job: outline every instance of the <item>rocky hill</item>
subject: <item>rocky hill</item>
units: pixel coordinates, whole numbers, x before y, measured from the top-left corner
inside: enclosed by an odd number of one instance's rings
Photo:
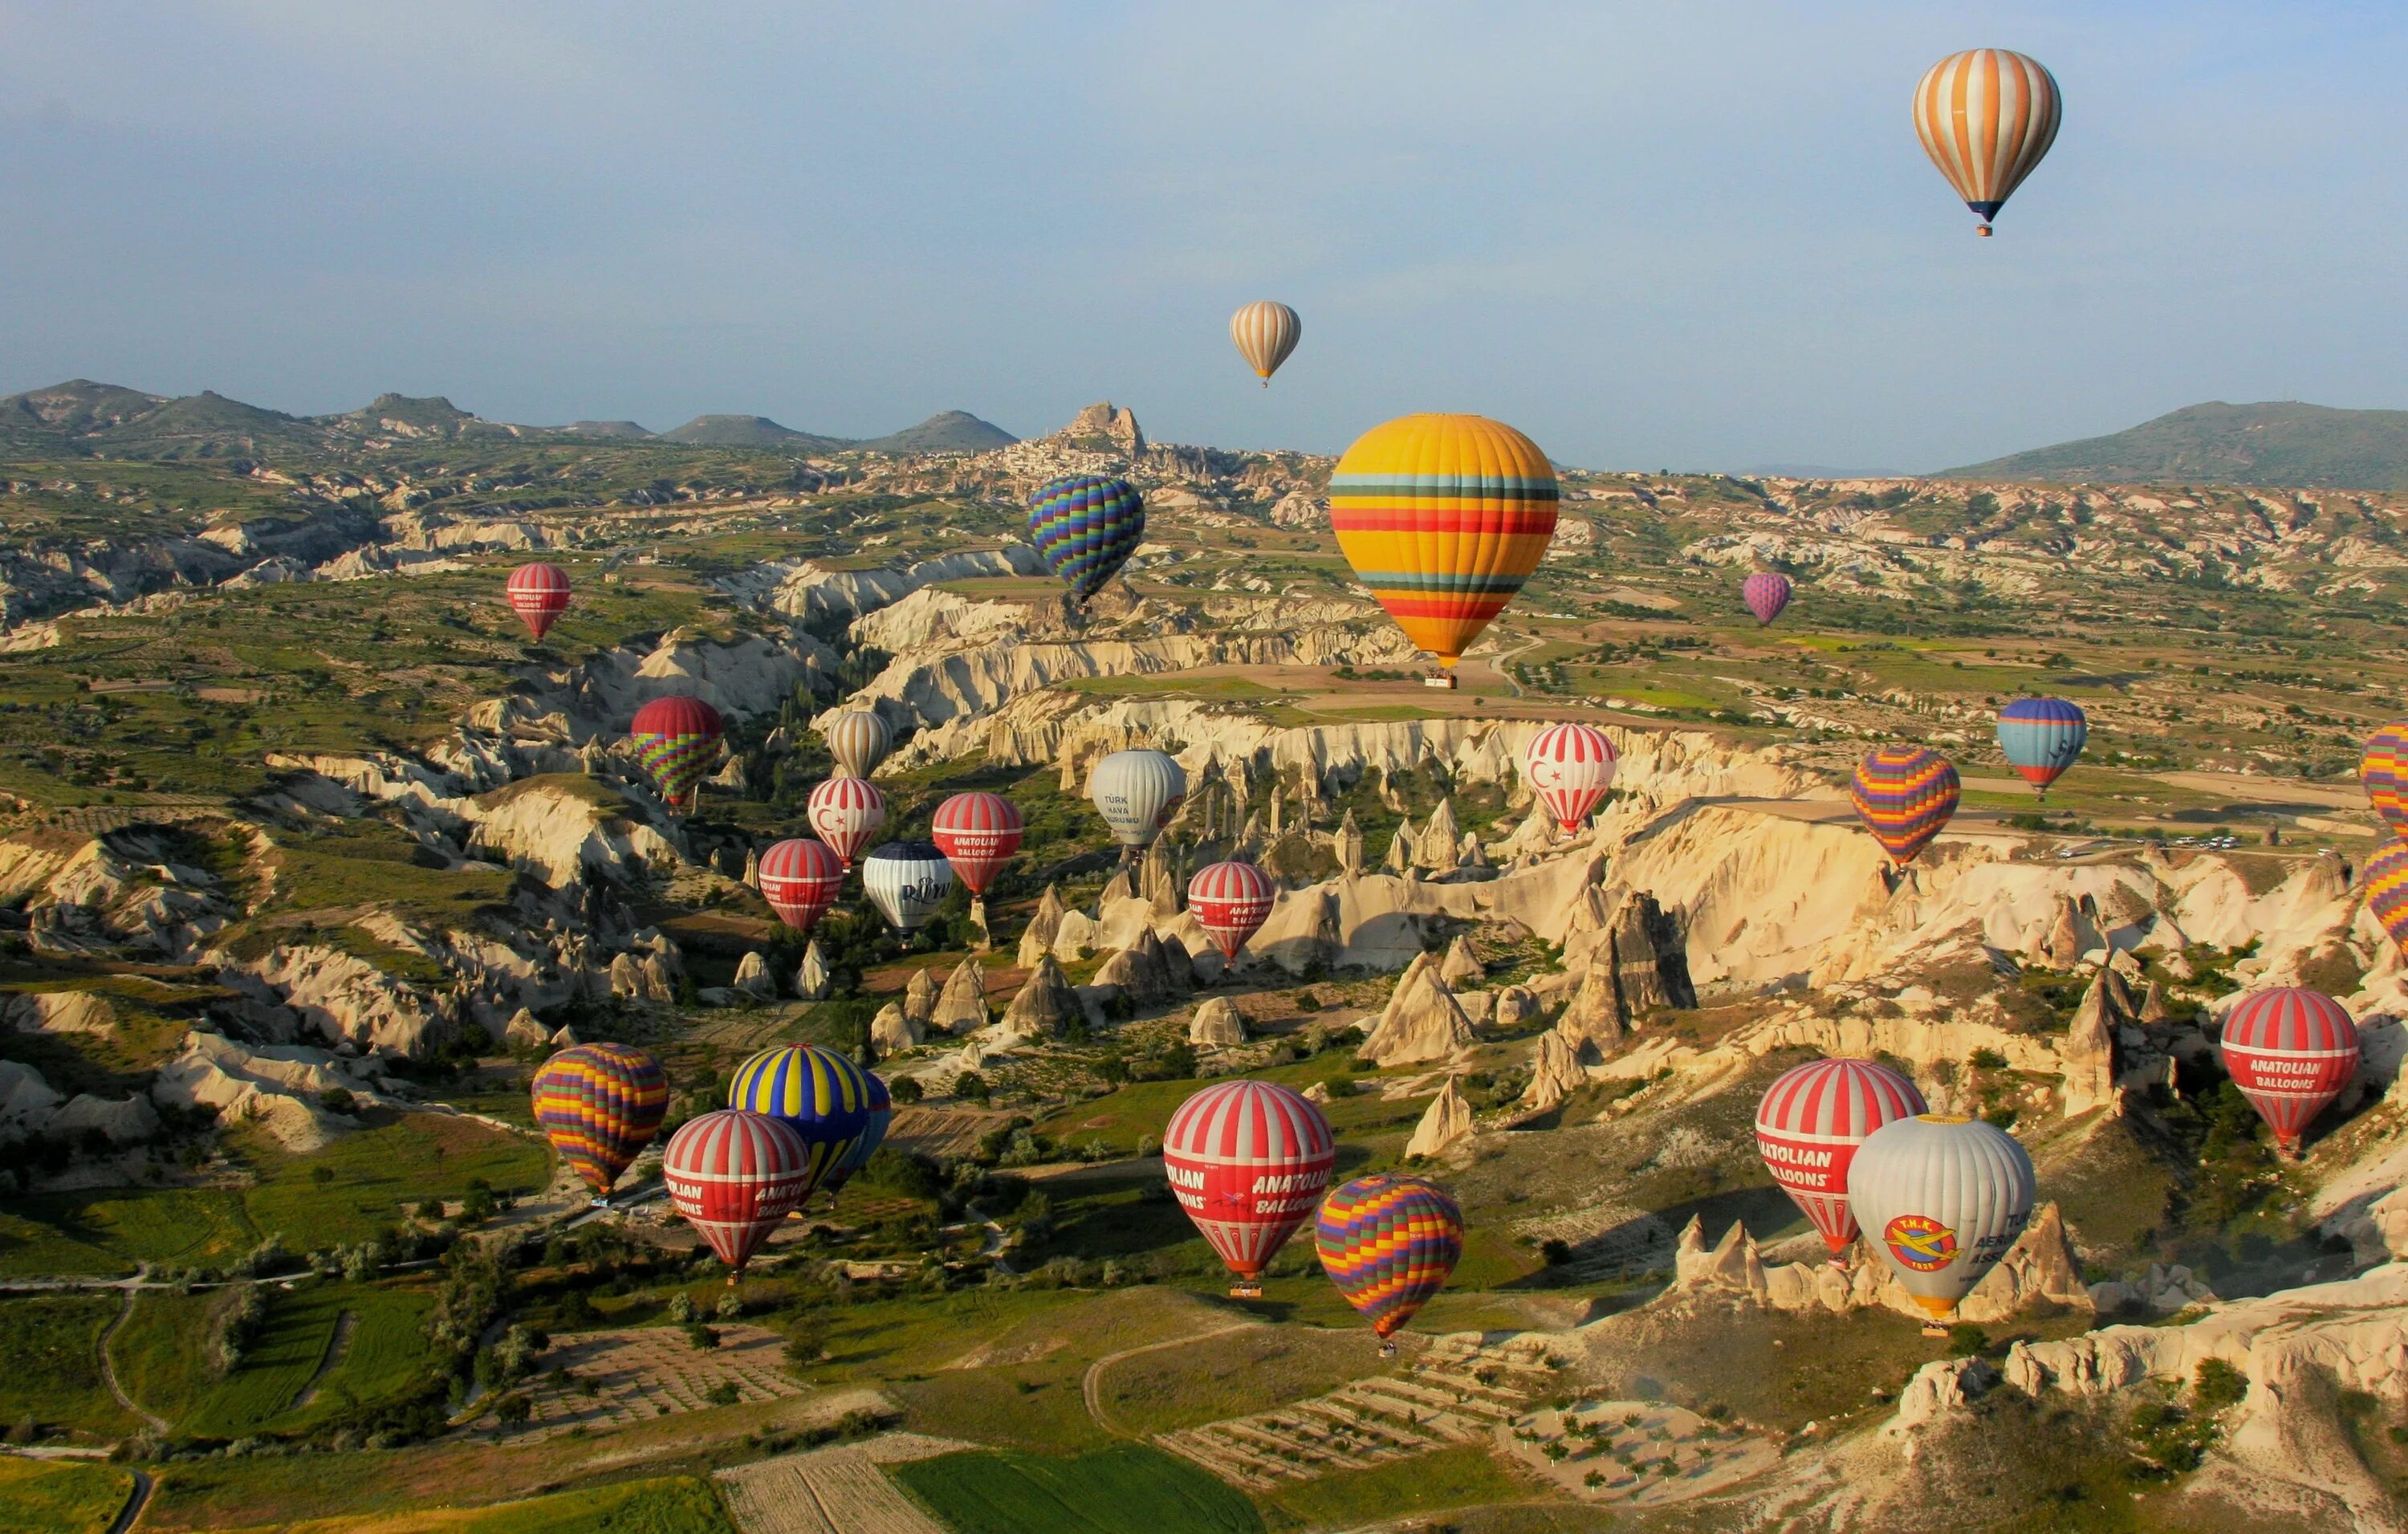
[[[2157,483],[2272,486],[2306,489],[2388,491],[2408,490],[2408,411],[2342,409],[2294,402],[2235,405],[2214,402],[2185,408],[2114,435],[2061,443],[1940,473],[1938,478],[2086,483]]]

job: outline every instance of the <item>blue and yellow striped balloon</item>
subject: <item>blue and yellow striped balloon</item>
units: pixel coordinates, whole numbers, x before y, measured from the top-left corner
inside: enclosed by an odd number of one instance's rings
[[[2086,715],[2070,700],[2053,697],[2020,697],[2010,700],[2000,711],[1995,732],[2003,754],[2021,776],[2045,795],[2045,790],[2079,758],[2087,736]]]
[[[778,1046],[754,1054],[735,1071],[728,1096],[728,1107],[781,1119],[799,1134],[810,1151],[810,1191],[815,1191],[867,1128],[872,1097],[867,1072],[845,1054],[812,1045]]]
[[[1055,480],[1039,488],[1031,498],[1028,523],[1032,542],[1050,571],[1071,585],[1076,597],[1082,605],[1108,581],[1140,543],[1147,524],[1142,498],[1125,480],[1113,477],[1081,475]]]
[[[1945,757],[1928,749],[1894,745],[1882,747],[1866,756],[1855,770],[1850,797],[1862,823],[1899,868],[1914,859],[1946,824],[1957,808],[1961,790],[1957,772]]]
[[[1337,1289],[1385,1341],[1445,1284],[1463,1252],[1464,1225],[1459,1206],[1442,1188],[1421,1178],[1376,1173],[1352,1181],[1326,1195],[1315,1220],[1315,1244],[1321,1262]]]
[[[864,1130],[829,1171],[824,1184],[830,1193],[832,1201],[853,1176],[864,1168],[882,1143],[895,1115],[889,1088],[875,1072],[864,1071],[869,1093]]]
[[[606,1197],[619,1176],[656,1134],[667,1109],[668,1087],[661,1063],[647,1051],[622,1044],[603,1042],[570,1047],[554,1054],[535,1074],[532,1083],[533,1114],[560,1157],[600,1197]]]

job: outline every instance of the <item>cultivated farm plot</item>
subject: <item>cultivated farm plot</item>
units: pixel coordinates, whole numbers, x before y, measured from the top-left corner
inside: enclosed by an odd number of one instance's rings
[[[919,1434],[896,1433],[864,1441],[787,1455],[717,1472],[725,1505],[745,1534],[949,1534],[887,1478],[880,1467],[964,1451],[974,1445]]]
[[[898,1110],[890,1126],[887,1144],[938,1157],[959,1157],[974,1150],[981,1136],[1011,1117],[1009,1113],[970,1111],[912,1108]]]
[[[1645,1506],[1678,1501],[1722,1490],[1777,1466],[1782,1455],[1774,1443],[1736,1427],[1724,1427],[1690,1411],[1659,1403],[1584,1400],[1566,1410],[1546,1409],[1525,1415],[1495,1429],[1497,1446],[1569,1493],[1598,1501]],[[1544,1451],[1553,1442],[1570,1451],[1554,1460]]]
[[[721,1340],[718,1348],[696,1349],[681,1329],[669,1327],[622,1328],[559,1335],[539,1360],[545,1371],[528,1383],[533,1408],[527,1423],[509,1433],[513,1441],[540,1441],[581,1426],[593,1430],[630,1426],[660,1416],[710,1408],[710,1392],[723,1385],[733,1385],[739,1404],[765,1402],[803,1394],[804,1387],[784,1373],[780,1334],[760,1327],[728,1323],[715,1326]],[[552,1370],[567,1371],[556,1380]]]

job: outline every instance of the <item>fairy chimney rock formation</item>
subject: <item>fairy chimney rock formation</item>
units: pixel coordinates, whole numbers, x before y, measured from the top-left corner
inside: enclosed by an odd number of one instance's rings
[[[1577,1055],[1584,1058],[1592,1051],[1600,1059],[1620,1048],[1626,1034],[1615,973],[1608,952],[1602,949],[1594,953],[1578,989],[1555,1029]]]
[[[1029,978],[1007,1008],[1002,1023],[1005,1033],[1033,1039],[1058,1037],[1073,1019],[1083,1015],[1076,992],[1058,965],[1049,954],[1039,959]]]
[[[900,1004],[890,1002],[880,1010],[871,1023],[869,1039],[873,1050],[882,1057],[920,1045],[924,1039],[924,1032],[920,1025],[910,1020]]]
[[[739,962],[733,982],[734,988],[759,1000],[774,1000],[777,993],[776,981],[762,953],[756,950],[747,952]]]
[[[1340,825],[1333,836],[1333,853],[1341,873],[1351,877],[1363,873],[1364,839],[1354,811],[1350,806]]]
[[[2126,1008],[2117,999],[2123,984],[2112,972],[2102,970],[2086,994],[2057,1051],[2062,1067],[2063,1116],[2071,1117],[2112,1104],[2115,1101],[2116,1032],[2118,1025],[2129,1020]]]
[[[1232,1000],[1224,996],[1213,996],[1198,1004],[1190,1022],[1188,1042],[1198,1047],[1223,1048],[1243,1044],[1247,1038],[1242,1016]]]
[[[966,959],[951,973],[938,999],[929,1020],[930,1030],[958,1035],[984,1027],[989,1020],[983,987],[983,972],[975,959]]]
[[[796,994],[801,999],[814,1001],[825,999],[832,982],[819,943],[814,939],[809,945],[796,978]]]
[[[1435,1157],[1470,1137],[1473,1132],[1473,1113],[1452,1075],[1421,1119],[1406,1147],[1406,1156]]]
[[[1485,967],[1472,952],[1468,936],[1458,935],[1448,947],[1440,967],[1440,976],[1451,988],[1478,983],[1485,978]]]
[[[941,989],[929,968],[914,969],[907,985],[903,1005],[904,1013],[915,1026],[924,1030],[932,1021]]]
[[[1401,875],[1413,866],[1416,837],[1411,821],[1409,816],[1400,821],[1383,863],[1383,871]]]
[[[1426,953],[1418,956],[1405,972],[1382,1014],[1357,1053],[1357,1057],[1380,1068],[1446,1060],[1477,1042],[1470,1022],[1439,975],[1437,963]]]
[[[1514,1029],[1540,1017],[1545,1006],[1538,995],[1527,987],[1516,984],[1501,987],[1496,992],[1491,1016],[1492,1025],[1500,1030]]]
[[[548,1042],[551,1031],[542,1025],[529,1010],[522,1007],[509,1020],[504,1031],[504,1042],[510,1047],[523,1049],[539,1049]]]
[[[1541,1037],[1534,1059],[1532,1076],[1519,1100],[1519,1106],[1529,1112],[1541,1112],[1558,1107],[1584,1081],[1577,1046],[1558,1030],[1550,1030]]]

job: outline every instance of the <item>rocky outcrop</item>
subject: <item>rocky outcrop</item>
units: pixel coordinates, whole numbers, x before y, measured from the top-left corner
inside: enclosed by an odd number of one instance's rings
[[[1472,1112],[1455,1078],[1449,1075],[1442,1089],[1421,1118],[1404,1151],[1408,1157],[1435,1157],[1472,1137],[1474,1128]]]
[[[1053,948],[1060,930],[1067,909],[1056,885],[1049,882],[1022,937],[1017,956],[1021,968],[1031,968]]]
[[[1385,1008],[1357,1053],[1359,1058],[1381,1068],[1447,1060],[1476,1043],[1476,1036],[1468,1017],[1440,977],[1436,961],[1423,953],[1401,976]]]
[[[1621,1048],[1625,1035],[1621,993],[1610,953],[1601,950],[1593,955],[1573,996],[1554,1030],[1580,1058],[1602,1058]]]
[[[1240,1045],[1246,1041],[1247,1034],[1242,1015],[1230,998],[1214,996],[1197,1005],[1190,1021],[1187,1037],[1190,1043],[1199,1048],[1224,1048]]]
[[[869,1034],[870,1046],[882,1057],[916,1047],[924,1041],[924,1035],[922,1027],[911,1020],[899,1003],[890,1002],[882,1008],[872,1020]]]
[[[93,992],[71,990],[14,995],[8,997],[0,1014],[18,1031],[104,1035],[114,1031],[118,1022],[116,1011],[107,996]]]
[[[984,990],[984,971],[975,959],[966,959],[952,972],[937,1000],[929,1020],[930,1030],[958,1035],[984,1027],[989,1020]]]
[[[1557,1028],[1541,1034],[1532,1063],[1532,1075],[1518,1102],[1523,1110],[1536,1113],[1555,1109],[1585,1081],[1579,1061],[1579,1045]]]
[[[924,1031],[931,1026],[941,990],[931,968],[924,967],[913,970],[908,982],[902,1004],[904,1013],[915,1028]]]
[[[1694,1216],[1677,1240],[1673,1293],[1708,1289],[1744,1297],[1770,1309],[1785,1312],[1825,1311],[1838,1312],[1874,1305],[1919,1318],[1925,1313],[1886,1266],[1860,1247],[1851,1266],[1799,1263],[1766,1269],[1755,1240],[1735,1222],[1713,1248],[1706,1245],[1701,1219]],[[2057,1205],[2042,1204],[2014,1247],[1959,1304],[1958,1316],[1967,1322],[1986,1323],[2008,1319],[2042,1301],[2086,1311],[2093,1305]]]
[[[1516,1029],[1539,1018],[1543,1013],[1544,1004],[1536,993],[1527,987],[1516,984],[1501,987],[1494,995],[1490,1019],[1491,1025],[1500,1031]]]
[[[829,992],[831,982],[829,972],[818,942],[814,939],[808,946],[795,981],[796,996],[802,1000],[814,1001],[824,999]]]
[[[756,950],[747,952],[740,959],[732,982],[735,990],[757,1001],[771,1001],[777,998],[777,982],[763,954]]]
[[[1458,935],[1448,946],[1440,967],[1440,978],[1451,987],[1459,989],[1468,985],[1475,985],[1485,980],[1485,967],[1472,952],[1468,937]]]
[[[2116,1099],[2117,1029],[2131,1021],[2122,981],[2110,970],[2101,970],[2086,992],[2057,1051],[2063,1068],[2062,1083],[2063,1113],[2069,1117],[2114,1105]]]
[[[529,1010],[522,1008],[510,1017],[503,1031],[502,1041],[509,1048],[519,1050],[540,1050],[548,1045],[552,1031],[543,1025]]]
[[[1036,1039],[1058,1038],[1072,1021],[1084,1013],[1076,992],[1058,964],[1049,955],[1039,959],[1029,978],[1008,1006],[1001,1025],[1004,1035]]]
[[[615,997],[669,1005],[676,1000],[675,982],[664,960],[657,954],[623,953],[613,957],[608,968],[608,981],[611,996]]]
[[[245,1046],[210,1032],[189,1032],[182,1052],[161,1066],[150,1090],[160,1106],[213,1109],[222,1122],[255,1122],[289,1151],[307,1152],[321,1148],[337,1135],[357,1125],[349,1116],[329,1112],[321,1105],[326,1095],[338,1090],[377,1102],[382,1069],[373,1059],[346,1057],[325,1050],[298,1046]]]
[[[342,950],[313,944],[280,945],[247,969],[278,993],[278,999],[329,1043],[349,1043],[360,1049],[417,1058],[428,1055],[457,1035],[458,1024],[435,999],[411,983],[396,979],[373,964]]]

